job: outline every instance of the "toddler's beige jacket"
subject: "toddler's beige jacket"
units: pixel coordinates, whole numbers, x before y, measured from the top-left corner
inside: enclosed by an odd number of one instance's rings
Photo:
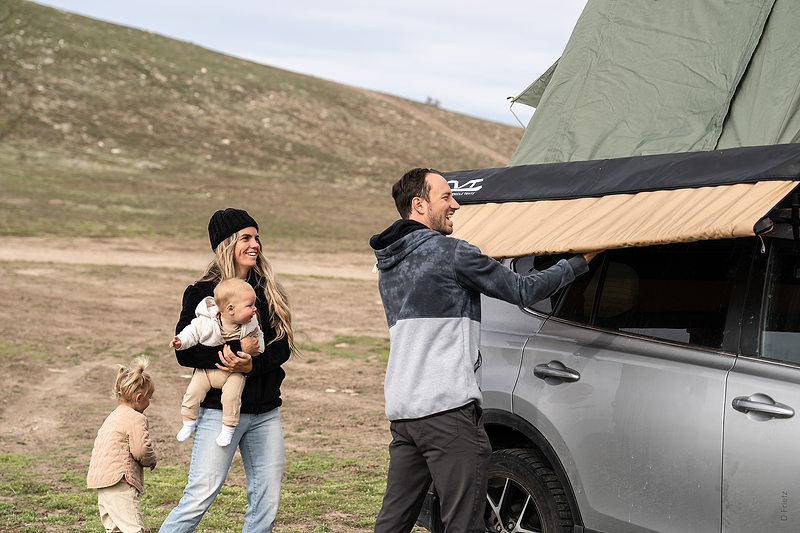
[[[103,488],[112,486],[123,480],[143,494],[144,484],[143,467],[149,467],[157,461],[156,453],[149,435],[147,417],[128,406],[120,405],[108,416],[98,432],[92,453],[87,478],[87,488]]]

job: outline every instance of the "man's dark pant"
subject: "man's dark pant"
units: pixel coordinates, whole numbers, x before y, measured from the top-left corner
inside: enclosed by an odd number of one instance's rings
[[[394,439],[389,446],[390,460],[386,492],[375,526],[375,533],[407,533],[413,528],[432,479],[440,498],[442,520],[448,533],[485,533],[483,517],[486,499],[487,477],[491,446],[483,426],[482,411],[474,402],[458,410],[447,412],[420,419],[392,422],[390,428]]]

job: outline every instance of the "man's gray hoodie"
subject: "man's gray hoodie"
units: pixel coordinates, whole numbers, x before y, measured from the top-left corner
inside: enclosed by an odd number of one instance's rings
[[[447,237],[415,221],[399,220],[382,233],[371,238],[370,245],[374,248],[380,273],[379,288],[390,332],[390,354],[385,380],[386,415],[390,421],[416,419],[460,408],[474,401],[480,405],[482,398],[476,372],[480,365],[479,350],[481,310],[480,293],[518,305],[529,306],[547,297],[589,269],[582,254],[563,260],[547,270],[528,276],[518,275],[465,241]]]

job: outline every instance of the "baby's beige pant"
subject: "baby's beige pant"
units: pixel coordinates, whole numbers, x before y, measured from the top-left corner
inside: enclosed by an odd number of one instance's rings
[[[181,416],[193,420],[198,418],[200,404],[209,390],[215,388],[222,390],[221,399],[223,415],[223,424],[229,426],[237,426],[241,408],[241,396],[246,379],[243,373],[232,373],[217,369],[197,369],[194,373],[182,401]]]

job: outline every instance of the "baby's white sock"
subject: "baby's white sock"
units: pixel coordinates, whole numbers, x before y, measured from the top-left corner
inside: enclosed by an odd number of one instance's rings
[[[224,447],[230,444],[232,439],[233,434],[236,428],[224,425],[223,424],[221,431],[216,440],[216,442],[219,446]]]
[[[183,421],[183,426],[177,435],[177,440],[181,442],[188,440],[192,433],[193,433],[196,426],[196,420],[191,420],[189,421]]]

